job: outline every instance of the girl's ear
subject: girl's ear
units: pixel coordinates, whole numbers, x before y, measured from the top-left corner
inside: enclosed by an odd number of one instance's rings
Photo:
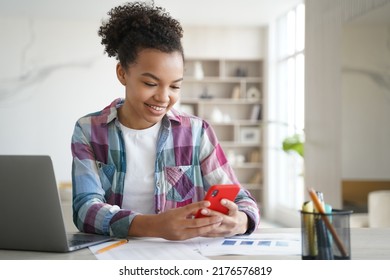
[[[121,84],[125,86],[126,84],[125,74],[126,74],[125,70],[118,61],[116,68],[116,71],[117,77]]]

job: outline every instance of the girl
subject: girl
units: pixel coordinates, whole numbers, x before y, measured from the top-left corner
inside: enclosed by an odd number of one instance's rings
[[[101,111],[84,116],[77,121],[72,139],[73,164],[72,169],[74,223],[80,231],[114,236],[121,238],[129,236],[144,237],[159,237],[171,240],[182,240],[199,236],[213,237],[252,233],[258,225],[260,217],[256,202],[242,186],[235,202],[224,199],[221,203],[230,210],[227,215],[208,209],[209,203],[203,200],[206,191],[214,184],[239,184],[210,125],[197,117],[180,113],[171,107],[178,101],[184,70],[184,55],[181,40],[183,31],[181,25],[161,8],[141,2],[134,2],[113,8],[108,14],[109,18],[100,28],[98,33],[108,55],[117,59],[116,74],[125,91],[125,98],[116,100]],[[205,218],[194,219],[193,215],[200,209]]]

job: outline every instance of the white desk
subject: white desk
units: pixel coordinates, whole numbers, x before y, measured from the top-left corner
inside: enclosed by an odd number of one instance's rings
[[[351,228],[351,254],[353,260],[390,260],[390,228]],[[69,253],[58,253],[36,252],[24,251],[4,250],[0,250],[0,260],[28,260],[32,259],[39,260],[88,260],[95,259],[95,257],[89,249],[84,249]],[[289,260],[296,260],[301,258],[298,256],[263,256],[239,256],[241,255],[234,256],[228,255],[230,256],[224,256],[212,257],[212,259],[228,260],[229,259],[255,259],[278,260],[282,259]],[[258,232],[269,233],[300,233],[300,229],[296,228],[265,228],[263,229],[259,229]]]

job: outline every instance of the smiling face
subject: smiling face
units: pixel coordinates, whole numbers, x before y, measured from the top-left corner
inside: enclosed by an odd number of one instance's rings
[[[133,129],[145,129],[150,127],[159,122],[178,100],[184,71],[183,58],[180,52],[167,53],[152,49],[145,49],[139,52],[136,62],[125,69],[118,63],[116,71],[119,80],[125,87],[126,95],[124,104],[119,110],[119,121],[124,125]]]

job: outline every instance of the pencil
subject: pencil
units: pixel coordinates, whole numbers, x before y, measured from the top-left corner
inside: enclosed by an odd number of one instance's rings
[[[325,209],[313,189],[309,189],[309,194],[313,202],[315,207],[321,215],[322,219],[324,220],[325,224],[331,233],[335,241],[337,246],[341,253],[343,257],[347,257],[347,253],[346,250],[335,229],[331,223],[326,215]]]
[[[127,243],[129,241],[126,239],[122,239],[124,240],[120,240],[108,246],[102,248],[95,252],[98,254],[103,253],[114,248],[122,245]]]
[[[317,255],[317,245],[316,236],[314,228],[314,219],[313,215],[304,215],[306,229],[305,229],[309,239],[309,245],[308,243],[309,249],[309,253],[312,257]],[[312,201],[308,201],[303,204],[302,209],[305,212],[309,213],[313,213],[313,203]]]

